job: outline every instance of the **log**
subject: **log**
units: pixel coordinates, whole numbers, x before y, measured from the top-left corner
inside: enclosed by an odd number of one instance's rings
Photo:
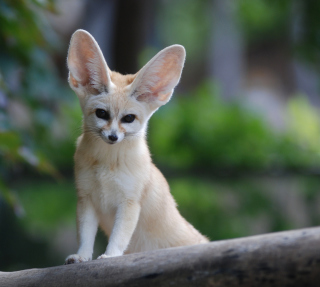
[[[14,272],[0,272],[0,286],[12,287],[25,286],[111,286],[211,286],[217,287],[222,286],[295,286],[299,287],[320,286],[320,227],[268,234],[237,239],[218,241],[206,244],[158,250],[150,252],[139,253],[76,264],[39,269],[33,269]]]

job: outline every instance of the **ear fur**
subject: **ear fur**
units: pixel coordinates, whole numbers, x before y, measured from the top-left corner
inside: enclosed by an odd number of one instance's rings
[[[77,92],[78,95],[95,94],[99,94],[107,89],[111,82],[109,73],[109,69],[106,63],[102,53],[96,41],[89,33],[84,30],[77,30],[72,36],[70,43],[68,54],[67,63],[69,70],[69,83],[72,89]]]
[[[178,83],[180,79],[185,59],[185,50],[183,46],[179,45],[172,45],[162,50],[149,61],[138,73],[132,85],[132,92],[138,101],[142,101],[147,103],[155,109],[163,105],[169,101],[175,87]]]

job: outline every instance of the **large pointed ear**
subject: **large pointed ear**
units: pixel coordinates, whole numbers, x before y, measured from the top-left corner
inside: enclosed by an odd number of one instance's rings
[[[87,32],[83,30],[77,30],[72,36],[68,53],[67,63],[69,70],[69,83],[71,87],[78,95],[97,94],[107,90],[111,82],[109,73],[109,69],[105,61],[102,53],[95,39]]]
[[[185,50],[183,46],[179,45],[174,45],[166,48],[161,51],[148,62],[138,73],[132,85],[132,92],[138,101],[147,102],[154,110],[169,101],[175,87],[178,83],[180,79],[185,59]]]

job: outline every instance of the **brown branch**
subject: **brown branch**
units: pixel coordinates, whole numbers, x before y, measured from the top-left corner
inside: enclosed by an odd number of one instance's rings
[[[0,272],[0,286],[12,287],[23,286],[117,286],[215,286],[282,286],[320,286],[320,227],[269,234],[238,239],[213,242],[207,244],[192,246],[159,250],[151,252],[140,253],[77,264],[40,269],[33,269],[15,272]]]

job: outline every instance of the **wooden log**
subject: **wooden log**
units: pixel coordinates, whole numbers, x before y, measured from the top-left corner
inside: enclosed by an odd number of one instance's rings
[[[158,250],[154,251],[134,254],[77,264],[38,269],[33,269],[14,272],[0,272],[0,286],[12,287],[23,286],[106,286],[205,286],[260,286],[295,286],[299,287],[320,286],[320,227],[282,232],[236,239],[212,242],[207,244]]]

